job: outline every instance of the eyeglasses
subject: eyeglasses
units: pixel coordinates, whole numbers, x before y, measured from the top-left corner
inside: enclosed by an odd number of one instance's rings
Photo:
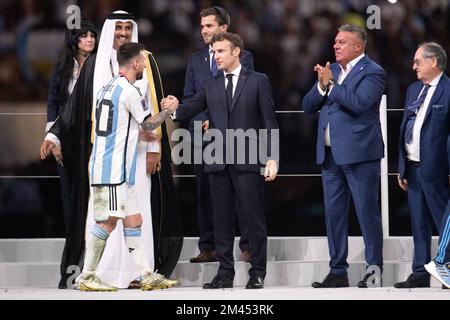
[[[423,59],[415,59],[413,60],[413,64],[419,67],[421,65],[425,62],[426,59],[429,59],[434,57],[435,56],[430,56],[428,57],[427,57]]]

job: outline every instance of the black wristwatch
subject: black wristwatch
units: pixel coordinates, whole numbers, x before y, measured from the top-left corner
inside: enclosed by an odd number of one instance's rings
[[[327,84],[328,88],[329,87],[336,84],[336,82],[332,77],[332,80],[331,78]]]

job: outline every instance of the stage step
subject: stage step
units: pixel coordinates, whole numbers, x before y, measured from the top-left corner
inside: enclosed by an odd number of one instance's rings
[[[329,265],[327,261],[273,261],[267,263],[267,275],[265,281],[265,286],[304,286],[309,287],[313,281],[322,281],[329,271]],[[173,273],[173,277],[181,280],[183,286],[202,286],[203,283],[208,282],[213,278],[217,271],[218,263],[207,263],[195,264],[183,262],[178,264]],[[395,282],[406,280],[407,276],[411,273],[411,261],[385,261],[383,271],[383,287],[392,287]],[[366,266],[365,262],[361,261],[349,262],[348,274],[350,286],[356,286],[357,282],[361,280],[365,274]],[[244,286],[248,280],[248,272],[250,264],[238,261],[235,265],[235,273],[234,286]],[[431,286],[440,286],[440,284],[432,279]]]
[[[56,238],[52,238],[50,239],[0,239],[0,263],[7,262],[37,262],[56,261],[60,261],[62,252],[64,245],[64,239]]]
[[[269,237],[268,241],[267,258],[268,261],[289,261],[293,260],[308,261],[329,261],[328,246],[326,237]],[[411,261],[413,257],[413,246],[412,237],[394,237],[384,239],[383,256],[385,260],[390,260]],[[360,261],[365,260],[364,251],[364,243],[361,237],[349,237],[348,261]],[[179,261],[188,261],[191,257],[196,256],[199,252],[197,244],[199,238],[185,238]],[[234,248],[234,256],[236,261],[242,261],[239,246],[239,238],[236,238]],[[432,253],[437,251],[438,238],[434,237],[432,243]]]
[[[37,263],[27,262],[18,262],[16,263],[0,263],[0,288],[56,288],[59,280],[59,262],[41,262]],[[272,261],[267,263],[267,276],[265,282],[266,286],[310,286],[313,281],[321,281],[329,271],[328,262],[324,261]],[[213,278],[217,271],[218,263],[210,263],[194,264],[186,262],[179,262],[171,278],[179,278],[183,287],[199,287]],[[392,287],[395,282],[405,280],[411,269],[411,262],[403,261],[384,261],[383,287]],[[365,269],[365,262],[350,262],[348,274],[351,287],[355,286],[362,277]],[[249,263],[235,262],[235,268],[236,274],[234,282],[235,286],[244,286],[248,280]],[[438,282],[432,279],[432,286],[439,286]]]
[[[64,239],[0,239],[0,288],[47,287],[56,287],[59,280],[59,262],[64,243]],[[329,258],[326,237],[270,237],[268,241],[268,257],[266,286],[309,286],[314,281],[321,280],[329,271],[328,262]],[[410,272],[413,248],[411,237],[393,237],[384,240],[384,261],[383,284],[387,287],[392,286],[394,282],[404,280]],[[199,238],[185,238],[181,256],[172,276],[181,280],[183,286],[200,286],[204,283],[210,281],[217,271],[218,263],[193,264],[188,262],[190,258],[198,253],[197,243]],[[359,237],[349,237],[349,277],[351,285],[355,285],[362,278],[365,269],[363,240]],[[241,261],[238,246],[238,239],[236,239],[235,246],[236,271],[235,286],[244,286],[248,279],[248,270],[250,265]],[[432,252],[436,252],[437,238],[433,239]],[[432,286],[438,286],[437,281],[432,281]]]
[[[0,262],[35,262],[60,261],[61,256],[64,245],[64,239],[57,238],[53,239],[0,239]],[[269,237],[268,242],[268,261],[287,261],[291,260],[310,261],[328,261],[328,246],[326,237]],[[392,237],[384,239],[384,250],[383,254],[385,260],[412,260],[413,248],[412,237]],[[361,237],[349,237],[349,246],[348,261],[364,260],[364,244]],[[183,243],[183,247],[180,256],[179,261],[189,261],[190,258],[198,254],[198,237],[186,237]],[[240,239],[236,237],[234,251],[235,261],[241,261],[240,252],[238,245]],[[438,238],[434,237],[432,243],[432,252],[436,252]]]

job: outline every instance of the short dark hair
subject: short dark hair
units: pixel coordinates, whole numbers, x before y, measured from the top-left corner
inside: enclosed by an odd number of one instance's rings
[[[435,42],[424,42],[419,45],[419,48],[423,48],[423,56],[424,58],[428,58],[435,57],[437,61],[437,66],[439,70],[444,71],[445,71],[447,64],[447,56],[445,51],[443,47],[439,44]]]
[[[366,46],[367,40],[367,32],[362,28],[358,26],[349,24],[347,24],[340,26],[338,29],[339,32],[349,32],[355,34],[362,42],[364,46]]]
[[[221,33],[214,35],[211,42],[212,44],[219,41],[223,41],[226,40],[230,42],[232,46],[232,50],[233,49],[237,47],[240,48],[240,55],[241,55],[244,49],[244,44],[242,39],[238,34],[229,32],[223,32],[225,33]]]
[[[205,9],[201,10],[199,15],[201,19],[202,18],[207,16],[214,15],[220,27],[221,26],[227,24],[229,29],[231,21],[229,13],[223,8],[219,6],[213,6]]]
[[[122,44],[124,45],[120,46],[117,52],[117,58],[119,66],[123,66],[130,62],[131,60],[132,59],[139,55],[142,50],[145,50],[145,46],[143,44],[130,42],[131,43]]]

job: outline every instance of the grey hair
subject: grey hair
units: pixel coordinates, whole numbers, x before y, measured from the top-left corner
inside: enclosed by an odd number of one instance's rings
[[[357,37],[361,40],[364,45],[365,46],[366,46],[367,40],[367,35],[366,31],[362,28],[358,26],[349,24],[347,24],[340,26],[338,29],[339,32],[349,32],[357,35]]]
[[[446,69],[447,63],[447,56],[445,51],[443,47],[437,43],[435,42],[424,42],[419,45],[419,48],[423,48],[423,56],[424,58],[428,58],[435,57],[437,61],[437,66],[439,70],[443,71]]]

